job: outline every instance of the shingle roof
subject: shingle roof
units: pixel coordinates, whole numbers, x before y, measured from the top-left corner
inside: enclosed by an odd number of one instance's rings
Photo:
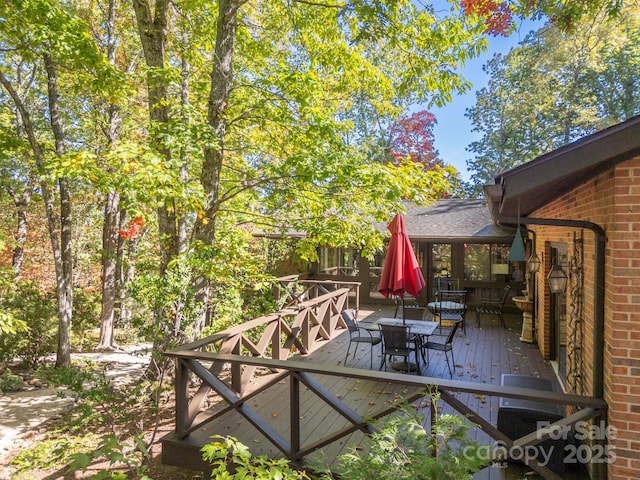
[[[486,242],[491,241],[512,242],[515,232],[514,228],[496,226],[493,222],[486,199],[447,199],[437,201],[433,204],[425,207],[418,206],[412,203],[405,203],[406,212],[404,215],[407,232],[412,239],[434,241],[471,241]],[[288,231],[284,235],[290,237],[305,237],[303,232]],[[254,232],[255,236],[280,237],[284,234],[267,234],[260,232]],[[386,230],[388,223],[378,223],[374,226],[381,230]]]
[[[434,204],[426,207],[420,207],[413,204],[406,204],[405,221],[408,235],[413,239],[450,240],[476,239],[480,241],[486,241],[490,239],[512,241],[515,229],[497,226],[493,224],[490,212],[485,199],[447,199],[438,201]]]

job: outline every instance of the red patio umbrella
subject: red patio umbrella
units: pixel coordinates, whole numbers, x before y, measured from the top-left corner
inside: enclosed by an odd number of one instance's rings
[[[423,275],[419,266],[406,231],[405,221],[402,215],[397,214],[387,226],[392,234],[385,259],[382,273],[378,288],[379,292],[387,298],[391,295],[398,295],[404,300],[405,292],[417,297],[419,292],[426,285]]]

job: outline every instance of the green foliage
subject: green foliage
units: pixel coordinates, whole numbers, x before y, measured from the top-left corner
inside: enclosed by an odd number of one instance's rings
[[[143,399],[150,397],[145,384],[117,386],[92,364],[87,362],[66,368],[43,367],[38,372],[38,376],[45,378],[51,385],[67,387],[59,394],[71,396],[76,400],[76,406],[72,413],[72,421],[66,427],[66,432],[57,432],[55,439],[63,437],[69,442],[75,442],[79,445],[64,452],[64,448],[52,460],[59,464],[69,463],[69,471],[85,471],[89,465],[99,461],[108,461],[109,467],[90,477],[96,479],[112,478],[125,479],[133,475],[139,478],[146,469],[150,454],[147,446],[143,441],[141,429],[145,427],[142,413],[154,413],[155,405],[143,404]],[[32,467],[47,468],[47,464],[39,460],[38,447],[33,452],[24,454],[32,456],[23,462],[31,462]],[[113,432],[103,435],[86,435],[86,431],[92,428],[109,428]],[[83,437],[87,437],[88,442],[82,443]]]
[[[69,466],[69,471],[73,472],[80,471],[85,472],[90,465],[98,461],[105,460],[109,462],[109,467],[100,471],[88,478],[95,480],[109,479],[120,480],[125,480],[132,477],[141,478],[147,469],[146,463],[151,457],[150,453],[141,436],[135,436],[130,443],[121,441],[114,435],[107,435],[102,437],[100,444],[97,449],[86,452],[79,452],[71,455],[72,460]],[[123,471],[123,464],[128,470]]]
[[[248,448],[233,437],[226,437],[215,435],[211,437],[214,441],[206,445],[202,449],[204,460],[210,462],[213,467],[210,478],[222,480],[226,479],[230,480],[235,479],[240,480],[248,478],[267,480],[296,480],[311,479],[304,471],[298,471],[292,468],[287,460],[283,459],[272,460],[264,456],[253,457]]]
[[[16,316],[16,312],[11,306],[11,297],[7,298],[7,294],[12,290],[12,271],[6,269],[0,271],[0,338],[5,335],[15,335],[29,331],[27,323],[23,320]],[[3,356],[0,352],[0,361],[6,360],[6,356]],[[3,247],[0,238],[0,252]]]
[[[72,345],[79,350],[84,350],[95,346],[94,340],[88,336],[89,331],[98,327],[100,322],[100,317],[101,299],[98,293],[90,290],[78,289],[74,289],[72,335]]]
[[[15,468],[18,473],[23,472],[27,473],[37,469],[47,470],[65,465],[72,461],[73,457],[83,451],[95,448],[98,443],[98,438],[94,435],[88,432],[84,432],[84,435],[74,436],[62,435],[58,435],[54,438],[49,438],[36,442],[23,450],[15,457],[11,461],[11,466]]]
[[[437,404],[438,394],[428,396],[436,413],[431,432],[424,427],[429,423],[429,409],[420,411],[406,404],[395,414],[382,420],[379,432],[370,436],[366,453],[356,450],[339,456],[335,473],[341,478],[347,478],[351,480],[397,480],[401,479],[414,480],[458,480],[471,479],[474,473],[486,465],[475,452],[476,446],[474,441],[469,440],[467,434],[472,425],[464,418],[457,415],[437,413]]]
[[[4,371],[0,376],[0,393],[9,392],[13,392],[21,390],[23,385],[22,379],[18,376],[9,371]]]
[[[139,274],[131,284],[130,291],[138,306],[133,323],[146,339],[159,339],[171,335],[175,338],[168,346],[175,345],[194,336],[194,326],[199,319],[199,307],[194,298],[192,278],[199,273],[212,279],[210,322],[204,333],[219,331],[278,309],[271,288],[275,278],[267,271],[270,265],[268,243],[255,240],[247,230],[223,223],[226,219],[221,215],[220,237],[214,249],[194,243],[192,250],[175,258],[169,265],[163,277],[156,273],[153,264],[148,267],[149,271]]]
[[[9,335],[15,335],[21,332],[26,332],[29,330],[28,325],[24,321],[19,319],[14,316],[12,312],[3,311],[5,312],[0,312],[0,334]]]
[[[549,25],[531,34],[506,56],[497,55],[483,67],[490,77],[488,85],[476,93],[476,105],[468,110],[466,114],[482,137],[466,147],[475,157],[467,161],[474,183],[478,186],[491,183],[498,174],[593,132],[625,120],[640,113],[640,85],[635,79],[640,66],[640,10],[637,5],[625,5],[618,17],[612,18],[603,13],[593,18],[585,19],[568,33],[556,25]]]
[[[17,358],[26,364],[33,366],[37,364],[41,358],[55,351],[57,319],[54,295],[43,292],[35,282],[27,281],[12,281],[9,289],[7,284],[0,288],[0,307],[4,312],[4,323],[12,326],[0,336],[0,361],[7,362]],[[6,320],[8,315],[11,319],[10,323]]]
[[[188,267],[183,263],[175,261],[169,267],[163,276],[153,272],[148,272],[137,276],[130,286],[130,292],[138,307],[133,317],[133,324],[138,330],[143,338],[150,339],[164,338],[172,332],[174,339],[168,346],[172,346],[184,341],[188,338],[194,323],[197,318],[197,312],[193,296],[193,289],[190,283],[191,276]],[[176,319],[180,319],[179,323]]]
[[[16,280],[8,276],[0,279],[0,340],[0,361],[7,362],[17,359],[30,366],[36,366],[43,357],[55,351],[57,343],[57,325],[58,321],[54,294],[47,292],[43,292],[37,282],[22,280]],[[99,323],[100,297],[94,293],[76,289],[74,293],[74,321],[72,327],[75,342],[81,346],[87,339],[86,334],[89,329],[96,327]]]
[[[0,6],[0,18],[3,18],[3,42],[20,44],[21,53],[26,61],[33,61],[40,55],[46,52],[56,56],[63,67],[75,73],[74,87],[79,94],[89,87],[100,87],[114,95],[120,88],[121,79],[109,64],[97,47],[91,35],[87,24],[77,15],[77,11],[64,3],[53,0],[4,1]]]

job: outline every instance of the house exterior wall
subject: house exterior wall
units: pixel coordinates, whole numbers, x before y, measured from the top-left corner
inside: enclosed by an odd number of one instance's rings
[[[602,172],[529,216],[540,218],[552,218],[590,221],[603,227],[606,233],[604,303],[604,400],[609,404],[608,421],[617,431],[617,440],[607,443],[614,444],[615,461],[608,464],[608,478],[614,480],[637,479],[640,471],[640,349],[640,156]],[[535,233],[537,256],[544,256],[543,267],[535,277],[537,296],[536,340],[545,358],[552,358],[552,327],[550,323],[551,296],[546,283],[546,277],[551,266],[548,261],[552,244],[563,243],[567,245],[569,260],[575,257],[574,237],[583,237],[583,258],[582,361],[583,381],[581,395],[593,395],[594,304],[595,252],[595,234],[589,230],[550,226],[529,226]],[[567,290],[567,310],[572,308],[572,292],[576,276],[572,275]]]

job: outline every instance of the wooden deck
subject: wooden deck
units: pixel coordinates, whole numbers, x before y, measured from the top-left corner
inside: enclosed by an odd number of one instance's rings
[[[454,353],[456,369],[453,380],[500,385],[501,374],[518,374],[535,376],[552,380],[555,391],[561,391],[551,364],[543,360],[537,346],[520,342],[521,315],[506,315],[507,329],[501,327],[497,317],[484,316],[480,328],[476,327],[474,311],[467,316],[466,335],[460,331],[454,341]],[[185,440],[165,439],[163,443],[163,459],[167,449],[167,459],[173,448],[192,448],[192,455],[184,454],[185,464],[189,464],[211,435],[232,435],[247,445],[254,455],[281,456],[280,452],[254,427],[235,411],[231,411],[194,432]],[[359,412],[373,413],[383,405],[405,397],[412,392],[400,385],[351,379],[327,375],[321,381],[324,387],[334,392],[340,392],[340,399]],[[301,443],[321,439],[328,428],[346,428],[350,424],[327,404],[319,401],[314,393],[303,386],[300,414],[302,426]],[[262,416],[271,419],[274,428],[286,436],[290,423],[290,396],[288,382],[282,381],[282,389],[270,389],[253,397],[249,401],[251,407]],[[349,339],[347,331],[332,340],[323,343],[312,352],[296,359],[301,361],[342,367]],[[322,459],[329,464],[339,455],[355,448],[362,448],[364,437],[363,432],[357,431],[349,436],[325,446],[306,458],[311,461]],[[485,419],[496,425],[499,398],[459,393],[457,399],[470,407]],[[476,480],[486,480],[534,478],[524,466],[511,465],[507,468],[488,467],[474,476]],[[431,352],[430,365],[422,368],[422,375],[448,379],[449,375],[443,353]],[[369,322],[381,317],[393,316],[393,307],[362,305],[358,317],[360,321]],[[345,366],[370,370],[369,345],[360,345],[355,356],[350,355]],[[477,428],[470,432],[480,444],[490,444],[494,441]],[[375,346],[373,352],[373,369],[380,366],[380,346]],[[584,478],[582,473],[566,473],[563,478]],[[269,379],[271,375],[256,378],[255,386]],[[212,400],[209,408],[223,407]],[[444,411],[455,412],[448,405]]]

